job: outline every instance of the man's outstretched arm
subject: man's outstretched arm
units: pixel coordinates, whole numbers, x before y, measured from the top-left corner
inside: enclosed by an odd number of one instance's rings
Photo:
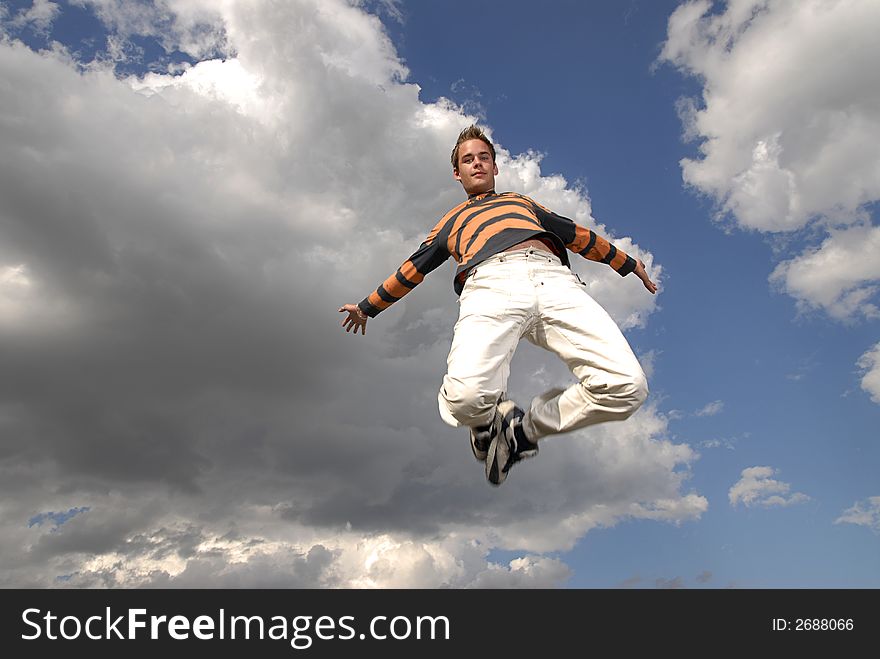
[[[644,264],[641,260],[630,257],[609,242],[603,237],[571,220],[550,211],[533,200],[530,200],[534,207],[536,217],[545,228],[560,237],[568,249],[590,260],[607,264],[623,276],[632,272],[640,279],[647,290],[652,294],[656,294],[657,286],[647,275]]]
[[[443,243],[435,240],[436,228],[414,254],[408,259],[372,293],[358,304],[346,304],[339,308],[339,312],[348,314],[341,324],[349,333],[353,328],[355,335],[359,328],[364,335],[368,317],[374,317],[403,297],[419,284],[427,274],[434,270],[450,256]]]

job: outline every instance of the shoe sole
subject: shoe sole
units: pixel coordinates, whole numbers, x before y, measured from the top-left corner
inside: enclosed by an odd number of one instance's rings
[[[473,435],[471,432],[470,442],[473,454],[476,460],[483,462],[487,459],[488,453],[488,449],[483,451],[479,450],[476,445]]]
[[[500,485],[506,480],[507,474],[506,468],[509,456],[509,449],[506,440],[500,437],[495,437],[492,442],[489,449],[486,462],[486,476],[489,483],[496,486]]]
[[[516,405],[512,401],[506,400],[497,406],[494,433],[494,437],[488,449],[486,461],[486,477],[490,484],[498,486],[505,481],[510,465],[510,448],[506,435],[502,433],[502,425],[504,418]]]

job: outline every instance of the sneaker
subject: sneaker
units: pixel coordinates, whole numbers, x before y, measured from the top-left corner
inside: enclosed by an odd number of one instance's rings
[[[475,457],[478,461],[483,461],[487,460],[488,450],[495,433],[493,431],[497,424],[493,423],[486,426],[480,427],[470,428],[470,441],[472,450]]]
[[[487,452],[486,465],[486,477],[491,484],[496,485],[503,483],[512,465],[524,459],[538,455],[538,446],[536,442],[532,442],[526,437],[522,424],[524,414],[523,410],[510,401],[504,401],[497,407],[496,422],[493,427],[497,427],[497,431],[491,442]]]
[[[473,454],[478,461],[485,461],[487,458],[488,450],[493,438],[497,433],[500,427],[500,417],[497,410],[497,406],[505,399],[505,394],[502,393],[499,397],[496,407],[495,415],[491,423],[484,426],[474,427],[470,427],[470,441]]]

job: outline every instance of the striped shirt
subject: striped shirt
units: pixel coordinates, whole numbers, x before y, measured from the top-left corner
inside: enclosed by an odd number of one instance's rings
[[[495,254],[531,238],[540,239],[552,247],[563,263],[570,268],[566,249],[594,261],[608,264],[623,277],[634,270],[637,261],[594,232],[550,211],[525,195],[509,192],[499,194],[492,191],[471,197],[445,214],[414,253],[372,293],[357,305],[367,316],[374,317],[407,294],[429,274],[452,256],[458,264],[454,280],[455,293],[460,295],[469,269]]]

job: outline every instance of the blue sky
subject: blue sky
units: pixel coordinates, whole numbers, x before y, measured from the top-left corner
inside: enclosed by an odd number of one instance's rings
[[[4,513],[5,554],[20,556],[1,578],[4,584],[41,585],[63,575],[68,585],[153,583],[198,586],[208,578],[238,585],[658,587],[880,587],[880,538],[878,342],[877,155],[863,146],[880,135],[868,25],[879,16],[870,2],[832,2],[812,16],[805,3],[553,2],[400,2],[267,4],[84,2],[4,2],[1,82],[17,91],[0,104],[6,204],[0,205],[0,331],[17,355],[2,364],[22,378],[2,390],[3,470],[20,505]],[[335,305],[361,299],[415,248],[443,211],[461,199],[446,162],[455,133],[474,119],[489,127],[501,153],[499,187],[525,192],[558,212],[579,218],[645,258],[662,288],[655,299],[585,264],[578,264],[649,370],[650,404],[630,421],[547,441],[538,459],[517,467],[503,488],[489,490],[461,437],[438,421],[434,401],[456,310],[446,267],[370,326],[367,337],[336,336]],[[514,361],[513,394],[533,396],[543,381],[565,380],[553,357],[523,346]],[[107,565],[132,551],[127,574]],[[860,48],[826,50],[844,39]]]
[[[474,103],[511,150],[535,149],[544,153],[543,170],[583,183],[589,191],[594,215],[609,226],[632,234],[662,260],[665,278],[660,311],[632,338],[639,349],[659,351],[651,387],[664,409],[683,412],[669,427],[676,437],[694,444],[717,438],[731,447],[704,451],[691,483],[713,501],[722,500],[743,467],[767,463],[779,468],[787,481],[808,492],[812,501],[787,509],[745,510],[715,505],[698,523],[675,529],[642,521],[589,535],[573,552],[587,569],[571,585],[615,587],[628,570],[650,582],[654,574],[675,574],[694,586],[693,562],[702,560],[716,576],[726,574],[731,582],[785,586],[876,586],[878,582],[878,537],[857,528],[828,526],[849,503],[876,489],[878,407],[858,387],[855,363],[877,336],[877,321],[845,325],[819,315],[799,316],[792,299],[773,291],[766,281],[776,262],[769,239],[713,224],[713,205],[682,185],[678,159],[696,154],[695,144],[684,143],[675,100],[700,94],[699,82],[657,61],[666,36],[667,20],[679,2],[561,3],[537,12],[532,3],[478,4],[453,2],[406,5],[403,24],[389,24],[401,53],[428,101],[444,95],[467,107]],[[716,399],[724,408],[708,417],[693,414]],[[794,253],[806,240],[800,235],[786,253]],[[460,25],[466,14],[474,26]]]

